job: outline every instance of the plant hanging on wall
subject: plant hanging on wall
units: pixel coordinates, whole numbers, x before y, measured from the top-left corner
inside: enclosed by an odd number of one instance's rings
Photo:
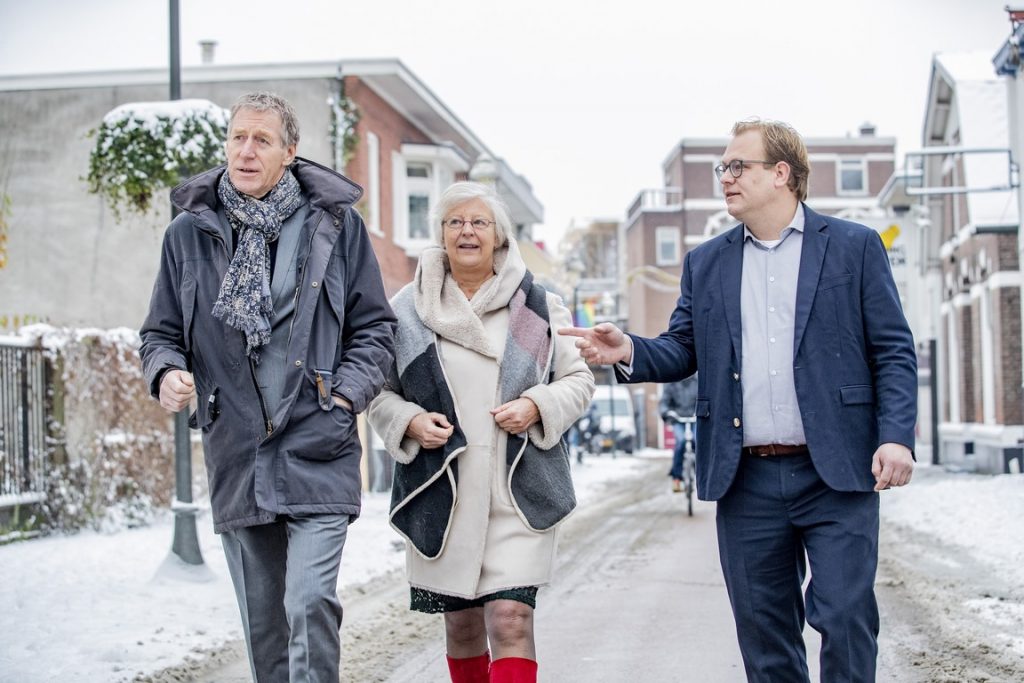
[[[185,178],[225,162],[224,144],[228,122],[228,112],[208,100],[189,100],[125,104],[107,113],[99,127],[87,134],[97,140],[90,154],[87,180],[90,192],[104,196],[118,221],[124,209],[143,214],[150,210],[154,194],[174,186]]]
[[[334,152],[334,168],[341,173],[354,154],[358,142],[356,127],[360,120],[361,115],[355,103],[346,95],[344,79],[338,77],[336,91],[328,97],[327,103],[331,111],[329,136]]]

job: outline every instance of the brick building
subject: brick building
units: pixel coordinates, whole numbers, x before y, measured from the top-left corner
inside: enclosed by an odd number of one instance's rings
[[[933,59],[923,133],[921,200],[930,219],[929,242],[939,274],[936,336],[938,341],[939,437],[941,461],[993,473],[1010,471],[1011,463],[1021,466],[1021,445],[1024,435],[1024,397],[1022,393],[1021,284],[1017,183],[1010,148],[1010,125],[1006,84],[996,73],[990,53],[937,54]]]

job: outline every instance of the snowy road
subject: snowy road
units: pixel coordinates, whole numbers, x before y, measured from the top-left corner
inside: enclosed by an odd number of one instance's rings
[[[894,683],[1014,683],[1024,682],[1024,587],[1019,580],[1022,567],[993,562],[993,555],[952,543],[949,534],[933,535],[904,525],[887,523],[883,498],[880,563],[876,586],[881,612],[882,634],[880,641],[879,680]],[[937,468],[919,468],[912,486],[921,489],[938,484],[955,482],[970,475],[951,475]],[[976,497],[957,498],[952,506],[961,505],[961,520],[949,520],[950,533],[964,519],[979,519],[984,526],[997,523],[979,516],[971,509],[983,502]],[[1023,546],[1020,531],[1023,520],[1016,518],[1005,537],[1019,551]],[[941,520],[945,511],[934,508],[919,511]],[[985,529],[978,529],[978,536],[986,535]]]
[[[694,518],[686,517],[683,497],[669,493],[662,459],[644,462],[644,475],[625,482],[607,482],[603,495],[594,496],[569,520],[563,531],[555,583],[540,593],[537,624],[541,682],[595,681],[600,683],[702,681],[727,683],[744,679],[728,603],[717,560],[713,504],[697,504]],[[877,581],[882,617],[878,680],[896,683],[1010,682],[1023,680],[1024,589],[988,564],[976,561],[963,549],[908,527],[886,521],[883,499],[882,559]],[[343,641],[345,683],[430,683],[447,680],[440,617],[409,612],[407,588],[401,572],[393,572],[370,585],[343,593],[346,608]],[[237,646],[218,657],[228,664],[195,678],[157,678],[228,683],[249,681],[242,648]],[[812,681],[817,679],[817,635],[807,634]],[[924,471],[914,485],[923,488],[948,474]]]
[[[736,681],[744,679],[728,601],[718,565],[712,504],[697,503],[692,519],[685,514],[685,498],[669,492],[665,459],[646,462],[644,475],[627,483],[608,481],[603,492],[577,511],[563,529],[555,582],[539,594],[537,633],[541,682],[593,681]],[[447,680],[441,617],[408,612],[408,588],[400,574],[393,574],[358,594],[346,594],[345,624],[343,628],[344,682],[423,683]],[[248,680],[247,667],[240,661],[198,679],[210,683],[241,683]]]

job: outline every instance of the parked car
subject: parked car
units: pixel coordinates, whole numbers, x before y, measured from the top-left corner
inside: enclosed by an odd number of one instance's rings
[[[595,453],[623,451],[627,454],[632,454],[636,446],[636,428],[632,395],[627,386],[618,385],[597,385],[593,399],[594,410],[598,424],[594,430],[588,450]]]

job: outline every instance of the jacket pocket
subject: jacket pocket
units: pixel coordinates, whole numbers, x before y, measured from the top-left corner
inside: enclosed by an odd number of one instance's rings
[[[334,460],[348,453],[359,453],[361,449],[356,431],[356,422],[354,413],[335,403],[330,391],[332,372],[324,370],[312,370],[305,373],[306,383],[300,388],[287,435],[283,436],[281,449],[300,459],[314,461],[327,461]]]
[[[820,279],[818,289],[822,291],[849,284],[852,280],[852,275],[849,273],[844,273]]]
[[[874,388],[870,385],[852,385],[848,386],[840,387],[842,405],[870,404],[874,402]]]
[[[359,454],[361,449],[355,427],[355,414],[340,407],[327,413],[318,411],[308,418],[290,440],[287,450],[296,458],[313,461],[329,461],[334,460],[348,453]]]
[[[317,394],[317,401],[322,411],[332,411],[336,405],[331,394],[331,390],[333,373],[331,371],[316,369],[311,372],[309,376],[315,387]]]
[[[193,429],[200,429],[206,432],[220,414],[219,393],[219,387],[214,387],[208,394],[204,395],[201,394],[197,403],[197,409],[189,416],[189,426]]]

